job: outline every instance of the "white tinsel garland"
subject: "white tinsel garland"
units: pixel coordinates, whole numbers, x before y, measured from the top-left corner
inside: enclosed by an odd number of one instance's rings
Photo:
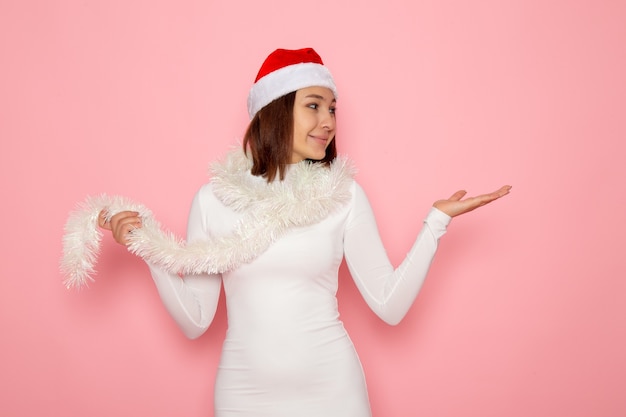
[[[64,282],[67,288],[82,286],[93,280],[92,276],[95,272],[95,265],[100,249],[102,233],[98,226],[98,217],[100,212],[106,209],[108,221],[115,214],[125,210],[137,211],[147,227],[159,227],[149,210],[143,206],[121,196],[113,196],[102,195],[94,197],[88,197],[69,217],[65,226],[65,233],[63,237],[63,255],[60,266],[65,278]],[[177,241],[172,235],[171,240]]]
[[[188,243],[169,232],[165,232],[147,208],[124,197],[103,195],[89,198],[68,218],[63,239],[63,255],[60,268],[66,277],[64,283],[69,288],[83,286],[92,281],[102,236],[98,226],[98,214],[106,208],[107,220],[118,212],[128,210],[138,212],[142,219],[142,226],[129,234],[129,250],[146,260],[172,273],[193,274],[225,272],[253,260],[292,227],[305,226],[319,222],[330,213],[348,202],[351,196],[349,189],[352,183],[353,168],[346,159],[338,158],[328,168],[322,165],[303,162],[290,167],[285,180],[268,183],[250,175],[249,170],[252,163],[240,152],[234,152],[213,167],[213,192],[228,207],[243,214],[230,235]]]

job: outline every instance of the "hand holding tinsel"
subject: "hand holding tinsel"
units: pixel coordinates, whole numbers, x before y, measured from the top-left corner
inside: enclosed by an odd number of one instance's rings
[[[93,276],[103,234],[100,227],[111,230],[114,223],[117,231],[116,241],[121,235],[124,243],[130,251],[169,270],[175,270],[180,266],[172,261],[172,257],[184,250],[185,243],[170,233],[163,232],[160,225],[147,208],[124,197],[102,195],[97,197],[88,197],[84,203],[80,204],[77,210],[70,214],[65,226],[65,233],[63,239],[63,254],[60,265],[61,270],[65,276],[64,283],[67,288],[80,287],[87,285],[89,281],[93,281]],[[135,213],[134,217],[128,214]]]
[[[142,227],[142,220],[138,211],[123,211],[112,215],[107,207],[99,213],[98,220],[98,225],[103,229],[111,231],[115,241],[122,245],[127,246],[130,244],[129,234],[137,229]]]

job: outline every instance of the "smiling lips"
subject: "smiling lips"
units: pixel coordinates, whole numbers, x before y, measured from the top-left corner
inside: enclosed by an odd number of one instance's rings
[[[309,135],[309,137],[310,137],[317,141],[325,143],[328,142],[329,137],[327,136],[319,136]]]

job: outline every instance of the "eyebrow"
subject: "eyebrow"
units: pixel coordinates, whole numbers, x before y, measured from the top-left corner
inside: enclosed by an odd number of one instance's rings
[[[317,94],[310,94],[304,97],[307,98],[314,98],[318,99],[323,100],[325,101],[325,97],[322,96]],[[331,102],[336,102],[336,98],[335,100],[334,96]]]

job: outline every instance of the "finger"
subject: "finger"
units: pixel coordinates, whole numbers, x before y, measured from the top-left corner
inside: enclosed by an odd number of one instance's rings
[[[130,244],[129,235],[131,234],[136,230],[141,227],[141,222],[124,222],[120,224],[115,230],[113,234],[115,240],[119,243],[126,245]]]
[[[488,195],[491,200],[489,201],[491,201],[504,196],[508,194],[510,191],[512,187],[508,185],[505,185],[499,189],[489,194]]]
[[[142,222],[140,217],[136,216],[128,216],[118,220],[113,226],[113,229],[117,231],[118,233],[122,233],[128,230],[138,228],[142,226]]]
[[[100,227],[107,230],[112,230],[111,227],[110,221],[108,219],[107,221],[108,211],[107,209],[104,209],[99,212],[98,219],[98,223],[99,227]]]
[[[140,222],[140,217],[138,216],[138,212],[132,211],[124,211],[114,214],[110,219],[112,230],[116,230],[121,225],[126,224],[130,222]]]
[[[131,234],[140,227],[140,226],[134,223],[130,223],[125,226],[125,236],[127,243],[128,241],[128,236]]]
[[[127,234],[131,231],[142,226],[142,221],[137,212],[127,211],[116,214],[116,215],[111,218],[111,228],[113,235],[114,239],[119,243],[123,244],[127,244]]]
[[[491,202],[506,195],[510,192],[511,186],[504,186],[499,189],[491,193],[478,196],[466,199],[466,202],[470,203],[474,208],[482,206]]]
[[[512,187],[513,186],[507,185],[504,186],[499,189],[498,192],[500,195],[501,196],[507,195],[511,191]]]
[[[460,190],[456,192],[448,199],[454,201],[458,201],[462,199],[467,193],[465,190]]]
[[[131,217],[138,217],[139,213],[136,211],[121,211],[112,216],[111,215],[110,221],[113,223],[117,222],[123,219]]]

